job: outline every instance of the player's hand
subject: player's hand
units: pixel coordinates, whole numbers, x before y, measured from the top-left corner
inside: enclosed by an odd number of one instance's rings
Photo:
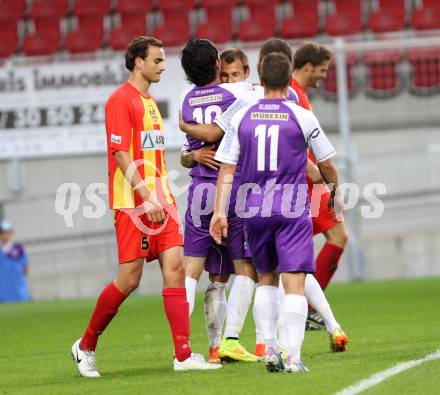
[[[158,223],[160,224],[164,222],[166,217],[163,208],[156,199],[155,199],[151,197],[149,199],[144,201],[143,204],[143,208],[145,212],[147,215],[148,220],[154,223]]]
[[[222,239],[226,239],[227,237],[228,229],[228,225],[227,218],[224,216],[219,216],[218,214],[214,214],[211,220],[210,227],[210,233],[213,238],[218,245],[222,244]]]
[[[216,154],[215,145],[213,144],[211,145],[206,145],[201,148],[197,150],[193,151],[193,156],[194,160],[198,163],[214,170],[218,170],[220,167],[220,163],[214,160],[215,152]]]
[[[183,113],[179,112],[179,128],[185,133],[187,133],[187,125],[188,125],[183,119],[182,114]]]
[[[343,221],[343,217],[345,209],[345,207],[343,199],[340,195],[339,193],[334,194],[332,193],[328,202],[328,208],[334,210],[334,214],[335,220],[342,221]]]

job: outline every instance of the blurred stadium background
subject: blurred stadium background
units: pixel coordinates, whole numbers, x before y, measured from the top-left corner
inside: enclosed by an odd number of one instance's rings
[[[93,296],[114,276],[117,264],[112,212],[102,209],[102,201],[106,202],[107,165],[103,108],[108,96],[126,77],[123,65],[123,48],[137,34],[153,35],[163,40],[167,48],[167,71],[153,92],[161,107],[167,135],[167,165],[182,215],[186,207],[185,185],[190,181],[179,163],[180,147],[184,139],[177,126],[179,96],[186,85],[179,63],[179,50],[189,37],[209,38],[221,49],[232,46],[244,48],[249,57],[252,71],[250,81],[258,82],[255,67],[259,43],[274,35],[284,38],[294,47],[303,40],[312,39],[327,45],[337,53],[325,82],[314,92],[310,92],[315,113],[340,152],[340,168],[359,185],[361,194],[368,183],[384,183],[387,193],[380,196],[386,210],[379,218],[365,219],[359,216],[360,206],[370,206],[362,193],[359,206],[348,213],[351,230],[351,253],[345,255],[336,276],[339,281],[440,275],[440,111],[440,1],[436,0],[183,0],[140,1],[130,0],[0,0],[0,142],[0,215],[15,224],[17,240],[23,242],[30,256],[29,285],[34,299],[67,298]],[[148,265],[139,292],[156,292],[162,287],[157,265]],[[59,213],[76,209],[69,227]]]

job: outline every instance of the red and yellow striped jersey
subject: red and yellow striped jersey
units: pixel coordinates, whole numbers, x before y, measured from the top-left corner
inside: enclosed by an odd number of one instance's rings
[[[169,187],[166,177],[166,169],[164,155],[164,133],[162,129],[162,119],[156,103],[151,96],[145,96],[132,85],[128,81],[112,93],[106,104],[105,118],[107,137],[109,178],[109,193],[110,207],[114,209],[123,208],[135,208],[142,203],[128,181],[124,177],[114,158],[114,153],[118,151],[124,151],[128,152],[136,165],[138,171],[145,182],[149,191],[155,196],[162,206],[166,206],[174,203],[174,198]]]

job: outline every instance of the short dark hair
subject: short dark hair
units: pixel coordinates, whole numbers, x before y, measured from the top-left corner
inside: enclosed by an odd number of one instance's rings
[[[287,42],[281,39],[277,38],[270,38],[264,42],[259,51],[259,55],[260,61],[268,54],[272,52],[281,53],[285,55],[292,64],[293,60],[293,53],[291,48]]]
[[[180,54],[181,64],[186,75],[187,80],[197,86],[203,86],[208,84],[215,80],[218,72],[216,63],[218,59],[218,51],[211,41],[204,39],[191,39],[186,45]]]
[[[125,54],[125,66],[129,71],[133,71],[135,63],[136,58],[145,59],[148,55],[148,51],[151,46],[163,48],[163,42],[153,37],[142,36],[138,36],[133,39],[128,45]]]
[[[223,51],[220,55],[220,60],[224,60],[227,64],[230,64],[236,61],[236,60],[240,60],[243,65],[243,68],[245,72],[250,69],[249,68],[249,63],[248,58],[244,51],[238,48],[228,48]]]
[[[332,55],[331,51],[326,48],[318,43],[314,42],[308,42],[298,47],[294,55],[294,69],[300,69],[309,62],[314,67],[316,67],[327,61],[331,59]]]
[[[269,88],[275,88],[273,89],[283,88],[289,85],[291,80],[292,72],[292,64],[289,60],[284,54],[272,52],[267,55],[262,59],[260,67],[261,74],[260,75],[263,85]]]

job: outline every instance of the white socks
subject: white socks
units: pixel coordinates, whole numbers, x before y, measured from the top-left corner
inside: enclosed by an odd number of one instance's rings
[[[238,338],[243,326],[253,295],[255,284],[251,278],[241,275],[236,275],[233,282],[229,295],[227,304],[226,323],[224,337],[234,337]]]
[[[255,300],[254,302],[253,309],[253,313],[255,325],[256,339],[256,344],[264,344],[264,336],[263,331],[261,327],[260,322],[256,317],[256,309]]]
[[[295,294],[286,294],[283,299],[281,304],[280,313],[284,322],[285,330],[287,334],[287,355],[292,357],[292,362],[297,363],[301,361],[300,353],[301,347],[304,337],[308,307],[307,300],[304,296]]]
[[[187,300],[189,304],[189,316],[191,317],[192,313],[194,309],[195,299],[196,285],[197,287],[197,280],[187,276],[186,278],[185,276],[185,285],[187,297]]]
[[[304,293],[306,298],[308,302],[322,317],[325,323],[326,328],[329,334],[333,334],[334,330],[340,327],[334,316],[330,306],[318,282],[314,276],[310,274],[306,274]]]
[[[255,294],[254,307],[254,318],[256,323],[256,327],[260,329],[263,335],[264,341],[266,348],[272,347],[277,354],[279,350],[277,343],[277,323],[279,312],[279,291],[278,287],[270,286],[258,286]]]
[[[209,348],[217,347],[220,345],[222,333],[222,329],[226,314],[227,305],[225,291],[227,283],[213,282],[210,281],[205,293],[204,304],[205,320],[207,332],[208,334]]]

